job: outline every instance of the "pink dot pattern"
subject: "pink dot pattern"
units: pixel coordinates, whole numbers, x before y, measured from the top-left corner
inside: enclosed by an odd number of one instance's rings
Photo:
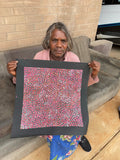
[[[46,68],[33,67],[24,67],[24,84],[23,103],[21,119],[21,124],[20,128],[23,129],[37,128],[50,127],[69,127],[74,126],[79,127],[83,127],[83,122],[81,110],[81,92],[82,76],[83,70],[69,69]]]

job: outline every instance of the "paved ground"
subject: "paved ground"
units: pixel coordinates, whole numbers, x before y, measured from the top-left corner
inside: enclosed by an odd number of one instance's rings
[[[110,54],[111,57],[115,57],[119,59],[120,59],[120,46],[113,45],[112,50]]]

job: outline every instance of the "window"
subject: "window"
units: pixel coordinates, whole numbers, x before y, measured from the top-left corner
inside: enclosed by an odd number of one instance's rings
[[[102,3],[102,5],[106,5],[115,4],[120,4],[120,0],[103,0]]]

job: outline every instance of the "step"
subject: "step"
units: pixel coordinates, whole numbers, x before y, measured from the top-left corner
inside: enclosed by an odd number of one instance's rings
[[[43,138],[37,137],[32,137],[16,138],[10,138],[10,135],[8,135],[0,139],[0,160],[20,160],[42,145],[46,142]]]

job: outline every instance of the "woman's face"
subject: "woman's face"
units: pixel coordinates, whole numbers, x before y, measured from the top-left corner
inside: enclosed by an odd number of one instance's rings
[[[64,57],[65,54],[67,50],[68,44],[67,38],[64,32],[57,29],[54,29],[56,30],[52,30],[54,31],[52,32],[49,44],[50,46],[50,50],[52,57],[54,57],[58,59],[62,59],[60,58]]]

